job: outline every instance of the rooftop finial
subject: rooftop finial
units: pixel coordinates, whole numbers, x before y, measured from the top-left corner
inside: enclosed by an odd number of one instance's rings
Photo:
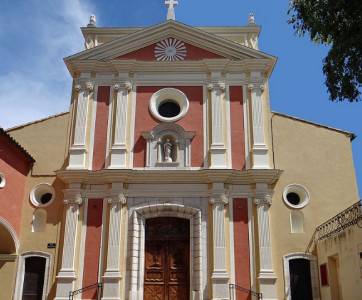
[[[90,16],[89,25],[88,23],[87,27],[96,27],[96,16],[93,14],[91,15]]]
[[[254,15],[253,13],[250,13],[248,19],[248,25],[254,26],[255,24],[256,26]]]
[[[165,0],[165,5],[168,6],[167,19],[168,20],[175,20],[175,16],[174,7],[178,5],[178,1],[172,0],[167,0],[166,2]]]

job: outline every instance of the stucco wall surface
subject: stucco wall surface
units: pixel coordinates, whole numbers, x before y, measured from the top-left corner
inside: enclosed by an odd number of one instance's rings
[[[357,300],[361,299],[362,291],[362,260],[360,257],[360,252],[362,252],[362,229],[355,225],[345,229],[339,233],[334,235],[329,238],[322,241],[317,244],[318,265],[327,264],[329,286],[321,286],[321,300],[328,300],[333,299],[332,296],[333,283],[331,279],[332,276],[330,267],[328,263],[328,258],[333,257],[333,259],[338,257],[339,265],[339,276],[341,292],[343,299]]]
[[[305,252],[316,227],[354,203],[359,200],[349,136],[344,133],[282,115],[271,113],[269,121],[272,129],[272,142],[273,146],[271,150],[274,158],[272,164],[273,168],[284,170],[274,189],[273,203],[270,208],[271,241],[272,245],[273,266],[277,276],[278,295],[279,299],[284,299],[284,286],[283,255],[299,252]],[[283,191],[289,184],[301,184],[309,191],[310,201],[304,208],[298,209],[304,216],[304,233],[291,233],[290,214],[294,209],[289,207],[283,200]]]

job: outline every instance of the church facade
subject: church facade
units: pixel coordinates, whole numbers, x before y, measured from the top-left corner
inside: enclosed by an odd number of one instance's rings
[[[3,249],[1,254],[0,283],[10,299],[69,299],[71,292],[99,283],[96,287],[70,296],[76,299],[174,299],[191,300],[251,299],[252,295],[262,293],[263,299],[300,299],[295,296],[303,292],[303,299],[321,299],[318,262],[316,256],[305,252],[316,226],[358,200],[358,195],[351,150],[353,134],[270,111],[268,81],[277,59],[258,50],[259,28],[251,15],[247,26],[233,27],[193,27],[176,22],[170,12],[169,21],[146,28],[97,28],[93,16],[88,27],[81,28],[85,39],[85,50],[64,59],[73,81],[70,111],[6,131],[26,149],[35,160],[25,180],[20,213],[21,223],[13,233],[21,243],[16,247]],[[4,225],[11,216],[0,216],[0,227],[5,237],[11,227]],[[6,171],[0,170],[7,184],[0,190],[1,198],[13,178]],[[7,244],[16,240],[7,238]],[[297,284],[292,280],[302,278]]]

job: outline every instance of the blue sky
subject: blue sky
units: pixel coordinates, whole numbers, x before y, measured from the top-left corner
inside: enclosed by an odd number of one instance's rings
[[[0,126],[7,128],[32,121],[68,110],[69,105],[72,80],[63,62],[63,58],[82,50],[84,41],[79,27],[88,25],[89,14],[95,14],[97,18],[97,26],[117,27],[130,26],[149,26],[165,21],[167,9],[163,0],[64,0],[60,1],[48,0],[2,0],[0,4]],[[259,49],[279,58],[270,80],[270,97],[272,110],[291,115],[314,122],[352,132],[359,136],[352,143],[359,190],[362,191],[362,124],[361,119],[362,103],[334,103],[328,100],[322,69],[322,61],[328,51],[328,47],[312,44],[307,37],[301,38],[294,36],[292,27],[286,23],[287,19],[288,0],[271,1],[267,0],[244,1],[240,0],[226,0],[222,1],[210,0],[179,0],[179,5],[175,9],[177,21],[193,26],[238,26],[247,25],[248,13],[254,12],[256,24],[263,26],[259,40]]]

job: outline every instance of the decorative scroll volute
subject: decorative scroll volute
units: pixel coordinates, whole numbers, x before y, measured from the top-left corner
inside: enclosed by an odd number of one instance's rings
[[[209,198],[209,203],[212,204],[221,204],[225,205],[228,204],[229,200],[229,196],[225,194],[221,194],[223,195],[214,195],[210,197]]]

